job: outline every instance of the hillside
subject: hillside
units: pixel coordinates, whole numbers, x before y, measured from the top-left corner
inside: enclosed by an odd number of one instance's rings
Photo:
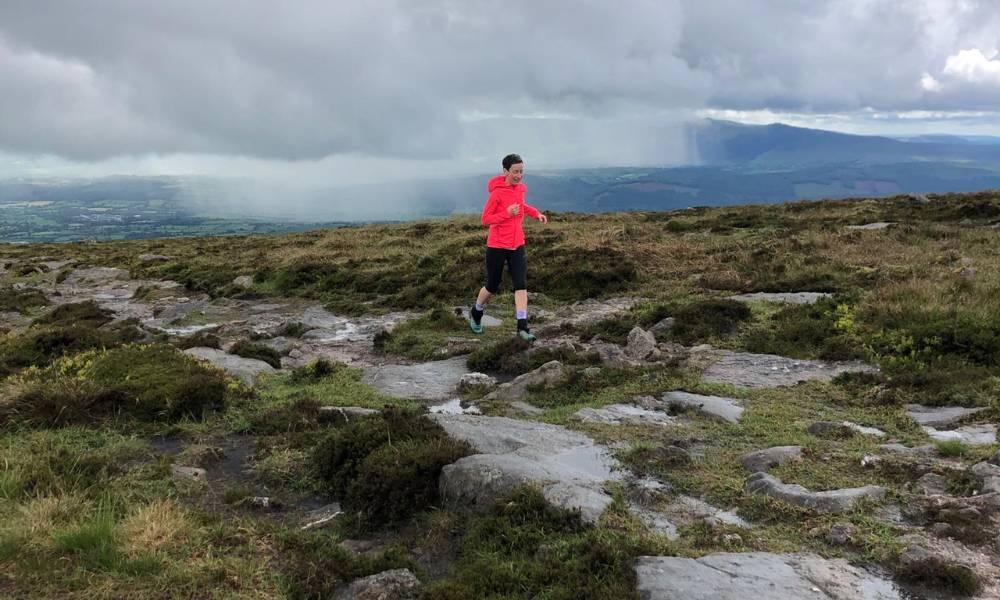
[[[533,346],[514,340],[510,283],[487,310],[486,331],[476,337],[460,315],[481,284],[485,232],[473,216],[262,235],[1,246],[0,379],[0,595],[12,597],[175,597],[338,598],[380,593],[402,598],[707,598],[762,581],[792,598],[994,598],[1000,596],[1000,447],[995,439],[1000,400],[1000,193],[982,192],[601,214],[551,213],[548,226],[527,222]]]

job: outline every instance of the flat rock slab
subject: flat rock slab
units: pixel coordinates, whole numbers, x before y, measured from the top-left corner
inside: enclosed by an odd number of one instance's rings
[[[605,448],[584,435],[555,425],[506,418],[469,415],[432,414],[428,416],[440,425],[453,438],[469,442],[478,452],[443,468],[439,485],[441,493],[446,502],[456,508],[484,508],[521,485],[528,483],[540,485],[547,500],[556,506],[581,510],[584,519],[594,523],[612,499],[603,489],[604,482],[621,479],[622,473],[613,469],[615,464]]]
[[[728,511],[717,507],[697,498],[682,495],[677,497],[664,510],[665,514],[675,521],[688,523],[698,520],[713,519],[725,524],[747,529],[752,528],[751,524],[732,511]]]
[[[663,401],[668,405],[676,408],[696,410],[707,416],[731,423],[737,423],[744,410],[736,399],[714,396],[707,396],[678,391],[663,394]]]
[[[363,382],[372,386],[389,396],[430,401],[448,401],[456,396],[458,383],[469,372],[464,356],[450,359],[410,365],[397,365],[393,364],[365,368]]]
[[[628,310],[641,300],[637,298],[622,297],[603,300],[588,299],[576,302],[559,310],[557,316],[534,328],[540,331],[545,331],[567,327],[584,327]]]
[[[934,407],[917,404],[906,404],[906,414],[919,425],[938,428],[949,426],[986,409],[987,408],[970,408],[955,406]]]
[[[595,422],[615,425],[628,424],[645,424],[666,425],[676,422],[676,418],[661,411],[643,409],[637,406],[629,404],[617,404],[598,408],[583,408],[576,412],[573,417],[583,422]]]
[[[105,267],[92,267],[88,268],[75,269],[64,279],[63,284],[68,285],[103,284],[111,281],[128,279],[130,273],[125,269]]]
[[[885,489],[878,486],[871,485],[858,488],[849,488],[818,492],[813,492],[798,484],[785,484],[779,479],[764,472],[758,472],[749,477],[744,487],[747,491],[753,493],[762,493],[797,506],[812,509],[825,514],[834,514],[849,511],[863,498],[880,499],[885,493]]]
[[[260,360],[232,355],[218,349],[203,347],[196,347],[184,350],[184,353],[199,359],[207,361],[221,368],[231,375],[239,379],[247,386],[253,386],[256,377],[262,373],[274,374],[276,370],[269,364]]]
[[[775,293],[758,292],[730,296],[729,299],[744,302],[765,302],[795,304],[813,304],[823,298],[832,297],[832,294],[820,292],[801,292]]]
[[[755,389],[795,385],[800,382],[813,380],[828,381],[843,373],[856,372],[877,372],[877,368],[859,361],[834,362],[792,359],[775,355],[744,353],[725,350],[710,349],[701,351],[702,356],[696,360],[708,365],[702,374],[703,379],[708,382],[729,384],[739,387]]]
[[[997,442],[997,426],[989,424],[962,427],[951,430],[939,430],[932,427],[925,426],[921,428],[933,439],[937,441],[952,441],[956,440],[971,445],[978,445],[993,444]]]
[[[874,222],[861,225],[852,225],[846,226],[846,229],[853,230],[881,230],[886,229],[896,224],[895,222]]]
[[[696,559],[672,557],[639,557],[636,562],[637,588],[641,600],[745,600],[749,599],[772,600],[902,600],[902,596],[892,582],[851,565],[843,559],[828,560],[813,554],[776,554],[761,552],[747,553],[716,553]]]

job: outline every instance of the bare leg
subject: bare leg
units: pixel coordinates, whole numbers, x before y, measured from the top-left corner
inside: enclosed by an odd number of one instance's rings
[[[514,292],[515,306],[516,311],[527,311],[528,301],[528,296],[526,290],[518,290]]]
[[[489,301],[492,295],[485,287],[482,287],[478,294],[477,301],[478,304],[485,307]],[[526,303],[526,296],[525,301]]]

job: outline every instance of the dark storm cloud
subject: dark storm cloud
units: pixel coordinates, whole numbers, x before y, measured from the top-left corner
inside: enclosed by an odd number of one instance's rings
[[[562,3],[547,8],[535,2],[408,2],[400,1],[263,3],[231,0],[218,2],[6,2],[0,5],[0,113],[0,143],[9,151],[48,151],[81,159],[139,152],[203,152],[292,159],[311,158],[349,151],[389,157],[447,157],[463,133],[461,115],[473,111],[501,114],[561,111],[603,117],[636,106],[666,107],[697,103],[706,80],[689,70],[675,54],[680,22],[676,3],[636,2],[634,11],[622,11],[596,1],[567,11]]]
[[[482,135],[496,130],[523,131],[539,153],[575,158],[571,148],[586,146],[593,162],[607,159],[592,150],[605,133],[652,132],[669,117],[681,118],[700,108],[812,111],[970,109],[996,105],[1000,89],[996,9],[992,3],[967,0],[850,0],[773,2],[761,0],[652,0],[563,2],[516,0],[319,0],[282,3],[243,0],[136,2],[130,0],[58,1],[7,0],[0,5],[0,147],[10,153],[47,153],[85,161],[125,155],[185,153],[298,160],[348,153],[385,158],[452,159],[459,153],[491,156],[500,148]],[[639,135],[637,145],[621,153],[670,160],[680,155],[668,144]],[[537,131],[560,132],[562,146],[548,147]],[[559,117],[543,127],[523,117]],[[981,57],[958,54],[967,49],[981,50]]]

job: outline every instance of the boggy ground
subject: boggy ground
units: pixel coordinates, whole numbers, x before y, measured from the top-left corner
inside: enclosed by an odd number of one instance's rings
[[[1000,277],[998,271],[1000,196],[976,194],[609,215],[553,215],[549,228],[529,228],[533,320],[543,339],[533,350],[510,341],[510,297],[504,295],[488,313],[505,321],[477,339],[451,311],[471,299],[481,275],[483,232],[470,218],[341,229],[271,237],[180,239],[2,248],[5,337],[0,348],[0,593],[14,597],[334,597],[350,581],[393,568],[409,568],[420,578],[424,598],[616,598],[665,596],[636,577],[638,556],[701,558],[719,552],[809,552],[853,562],[893,577],[918,597],[997,594],[996,505],[990,504],[989,481],[970,470],[994,455],[997,445],[935,440],[906,414],[908,404],[986,408],[942,429],[994,424],[1000,414]],[[594,525],[546,501],[536,487],[519,488],[474,514],[442,502],[436,482],[442,467],[476,451],[421,416],[425,402],[391,396],[363,383],[365,367],[464,356],[469,368],[510,379],[557,358],[566,369],[558,382],[527,388],[521,400],[539,410],[526,417],[510,400],[469,392],[463,397],[488,415],[509,415],[579,430],[607,447],[630,473],[658,483],[651,493],[609,483],[610,504]],[[776,387],[747,388],[708,377],[720,350],[872,364],[879,371]],[[768,469],[773,477],[815,491],[878,485],[887,492],[837,515],[748,490],[743,455],[775,446],[801,446],[800,458]],[[676,391],[731,398],[744,410],[735,423],[661,406],[663,394]],[[601,344],[624,344],[634,326],[654,331],[660,358],[625,362]],[[670,419],[611,421],[576,417],[580,409],[633,403],[638,395],[648,410]],[[269,375],[256,361],[222,371],[179,350],[213,345],[280,368]],[[732,295],[753,292],[826,292],[814,305],[729,301]],[[682,509],[687,497],[735,512],[751,529]],[[674,521],[676,536],[649,528],[631,507],[638,501]],[[326,527],[303,530],[323,506],[333,512],[344,511]],[[322,407],[389,409],[344,420]],[[588,299],[629,298],[588,313]],[[881,438],[836,425],[846,422],[880,429]],[[889,442],[924,449],[895,455],[881,446]],[[850,229],[873,221],[895,223],[883,229]]]

